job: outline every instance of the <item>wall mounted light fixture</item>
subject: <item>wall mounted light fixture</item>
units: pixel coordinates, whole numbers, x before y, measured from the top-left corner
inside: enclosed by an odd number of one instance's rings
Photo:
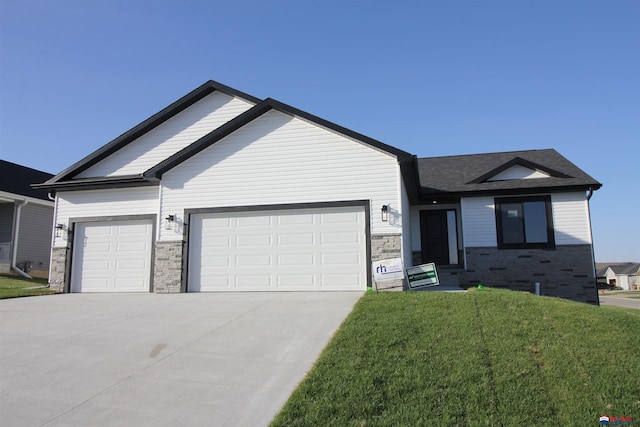
[[[175,215],[168,215],[165,219],[165,229],[167,230],[171,230],[173,227],[175,220]]]
[[[61,223],[57,223],[55,227],[55,237],[63,237],[63,236],[65,229],[65,225]]]
[[[384,221],[388,221],[389,213],[389,209],[388,205],[382,205],[381,210],[381,220]]]

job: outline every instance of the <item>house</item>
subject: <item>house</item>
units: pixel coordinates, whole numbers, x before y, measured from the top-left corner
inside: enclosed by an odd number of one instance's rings
[[[463,285],[480,283],[530,291],[540,281],[543,293],[597,304],[588,199],[601,185],[554,150],[538,150],[440,158],[421,158],[272,99],[262,100],[211,80],[36,188],[56,193],[55,224],[65,232],[53,240],[51,286],[67,292],[176,292],[365,290],[372,282],[372,261],[400,257],[406,266],[432,261]]]
[[[423,252],[438,251],[425,235],[434,232],[423,221],[440,214],[442,227],[449,235],[448,255],[450,263],[458,263],[464,267],[460,279],[463,284],[485,284],[517,290],[533,291],[536,282],[540,283],[543,294],[596,303],[594,267],[589,207],[589,200],[593,191],[602,186],[554,150],[530,150],[498,153],[418,159],[417,164],[422,202],[428,204],[412,207],[414,218],[412,223],[420,225]],[[423,254],[422,259],[433,257],[432,253]],[[445,258],[439,263],[446,264],[446,246],[442,245],[445,250]],[[445,211],[448,216],[445,224]]]
[[[40,183],[53,177],[53,175],[6,161],[0,159],[0,273],[7,274],[16,273],[28,277],[32,276],[47,277],[48,273],[51,247],[54,202],[48,198],[46,191],[32,189],[31,184]]]
[[[635,290],[639,289],[640,281],[640,263],[626,262],[626,263],[598,264],[598,279],[611,286],[619,287],[624,290]]]

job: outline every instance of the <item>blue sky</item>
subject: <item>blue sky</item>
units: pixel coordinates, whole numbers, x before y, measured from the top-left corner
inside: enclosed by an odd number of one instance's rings
[[[422,157],[530,149],[554,148],[605,185],[590,199],[596,257],[598,261],[640,261],[640,1],[356,1],[156,1],[0,0],[0,158],[56,174],[211,78],[260,98],[271,97]]]

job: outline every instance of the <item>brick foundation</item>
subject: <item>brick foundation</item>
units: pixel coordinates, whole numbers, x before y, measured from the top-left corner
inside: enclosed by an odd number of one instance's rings
[[[552,250],[534,249],[519,249],[499,250],[495,247],[476,247],[466,248],[466,269],[461,276],[461,284],[468,286],[474,286],[480,283],[489,287],[506,288],[519,291],[534,292],[536,282],[540,282],[542,295],[559,297],[581,302],[598,304],[597,291],[593,274],[593,263],[590,245],[564,245]]]
[[[169,241],[167,242],[155,242],[155,249],[154,272],[153,276],[154,280],[154,291],[157,293],[180,293],[182,281],[182,264],[183,248],[182,241]]]

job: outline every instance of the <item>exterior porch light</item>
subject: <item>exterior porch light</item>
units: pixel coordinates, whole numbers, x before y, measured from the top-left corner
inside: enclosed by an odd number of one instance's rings
[[[55,237],[57,237],[58,238],[63,236],[65,228],[64,224],[61,223],[57,223],[55,227]]]
[[[165,219],[165,229],[167,230],[171,230],[175,221],[175,215],[168,215]]]
[[[384,221],[388,221],[389,212],[388,211],[388,205],[382,205],[381,210],[381,220]]]

